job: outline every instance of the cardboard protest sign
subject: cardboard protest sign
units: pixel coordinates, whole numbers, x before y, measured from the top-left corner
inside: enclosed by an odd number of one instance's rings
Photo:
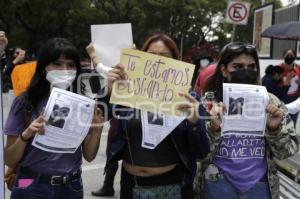
[[[13,70],[11,76],[12,84],[14,92],[14,95],[17,96],[19,95],[26,90],[30,83],[32,78],[35,71],[37,62],[35,61],[33,62],[29,62],[24,64],[16,65]]]
[[[129,49],[122,49],[120,63],[125,66],[125,70],[127,74],[127,81],[123,82],[116,82],[113,84],[113,88],[111,96],[110,103],[117,104],[129,107],[157,113],[161,113],[167,115],[181,115],[176,109],[177,104],[186,100],[185,98],[178,96],[178,92],[187,93],[189,89],[194,70],[194,65],[169,58],[135,50]]]

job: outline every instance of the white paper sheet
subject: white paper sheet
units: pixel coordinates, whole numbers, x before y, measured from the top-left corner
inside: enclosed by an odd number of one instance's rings
[[[45,151],[57,153],[74,153],[81,144],[86,136],[90,128],[93,117],[95,105],[95,101],[87,97],[82,96],[62,89],[57,88],[53,88],[45,109],[44,115],[48,122],[44,127],[45,131],[45,135],[35,135],[33,142],[33,146]]]
[[[167,137],[186,117],[184,116],[180,117],[170,116],[166,116],[166,115],[149,112],[141,111],[142,128],[143,132],[142,141],[142,147],[150,149],[155,149],[156,146],[163,141],[163,139]]]
[[[101,62],[106,66],[112,67],[119,63],[120,55],[120,50],[123,48],[130,48],[133,44],[131,24],[129,23],[125,23],[123,24],[115,24],[95,25],[91,25],[91,39],[96,51],[97,56],[99,56]]]
[[[234,134],[243,134],[260,136],[264,136],[266,124],[267,115],[265,109],[269,102],[269,97],[266,88],[263,86],[252,85],[242,84],[233,84],[223,83],[223,101],[226,108],[227,109],[222,121],[222,128],[221,135]]]

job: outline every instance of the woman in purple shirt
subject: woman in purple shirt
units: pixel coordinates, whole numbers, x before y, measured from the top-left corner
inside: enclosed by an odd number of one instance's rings
[[[259,59],[254,45],[237,42],[226,45],[221,52],[215,73],[209,80],[207,86],[204,90],[215,93],[216,98],[210,111],[211,119],[206,122],[206,126],[210,139],[210,152],[207,158],[201,162],[201,167],[197,173],[196,184],[196,189],[198,194],[202,193],[205,199],[247,199],[258,198],[260,199],[279,198],[279,186],[276,165],[274,159],[283,159],[293,155],[298,151],[298,141],[295,135],[295,129],[285,107],[278,98],[269,93],[269,102],[265,110],[267,118],[264,136],[238,134],[233,131],[228,134],[221,136],[221,119],[224,111],[223,98],[223,83],[234,83],[259,85],[260,74]],[[227,109],[231,110],[235,103],[231,103]],[[254,102],[246,98],[248,104]],[[204,184],[200,185],[201,181]]]
[[[35,134],[43,134],[43,125],[47,122],[41,114],[47,102],[52,86],[75,91],[77,79],[80,72],[80,68],[79,55],[77,49],[68,40],[61,38],[53,38],[48,41],[42,50],[38,59],[36,71],[26,92],[16,98],[9,113],[3,132],[7,135],[7,142],[5,148],[5,162],[8,167],[16,167],[17,171],[17,175],[12,190],[11,199],[27,199],[35,198],[48,199],[52,198],[63,199],[67,198],[78,199],[83,198],[83,189],[81,177],[82,154],[87,161],[92,161],[95,157],[97,153],[102,130],[101,125],[92,125],[89,133],[79,148],[72,154],[46,152],[35,147],[31,143]],[[100,124],[103,120],[100,109],[96,109],[93,119],[93,124]]]

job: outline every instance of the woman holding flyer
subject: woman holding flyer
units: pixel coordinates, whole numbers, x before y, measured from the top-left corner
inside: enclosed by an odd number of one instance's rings
[[[181,94],[189,102],[178,105],[178,109],[188,113],[188,117],[181,122],[159,145],[155,148],[151,149],[141,146],[143,130],[142,119],[146,113],[149,125],[162,125],[167,117],[163,115],[143,112],[136,109],[130,109],[114,105],[108,103],[113,82],[120,80],[125,80],[126,73],[123,66],[119,64],[108,72],[108,93],[104,99],[100,99],[110,107],[109,112],[114,112],[117,114],[110,114],[110,117],[115,116],[118,121],[117,128],[117,134],[111,145],[107,160],[107,165],[116,160],[123,160],[122,164],[121,179],[121,199],[136,198],[142,198],[148,196],[147,198],[193,198],[193,189],[192,184],[196,167],[196,158],[204,158],[209,148],[208,141],[204,125],[204,121],[199,119],[199,115],[204,116],[205,112],[203,107],[199,105],[197,100],[192,96],[188,94]],[[150,53],[175,59],[179,58],[178,50],[174,41],[168,36],[162,33],[158,33],[149,37],[143,45],[142,50]]]
[[[229,115],[231,107],[225,107],[223,103],[223,83],[233,83],[259,85],[260,74],[259,71],[259,62],[255,46],[243,43],[230,43],[223,48],[214,75],[210,78],[205,90],[207,92],[215,92],[215,98],[212,109],[208,110],[212,118],[206,122],[207,130],[210,138],[211,148],[208,158],[201,162],[202,167],[198,171],[195,181],[198,194],[202,194],[205,199],[230,198],[261,198],[259,199],[279,198],[279,183],[274,158],[279,159],[284,159],[295,154],[298,150],[298,141],[295,135],[295,129],[284,105],[273,95],[269,93],[269,101],[265,109],[267,118],[264,136],[252,135],[242,135],[235,132],[221,136],[221,124],[224,112],[229,108]]]
[[[42,115],[43,109],[47,103],[51,90],[51,86],[69,90],[75,92],[77,80],[77,78],[80,73],[79,54],[77,50],[68,40],[61,38],[53,38],[48,41],[41,52],[37,62],[37,67],[27,91],[15,99],[9,114],[4,128],[4,132],[7,136],[7,142],[5,148],[5,162],[7,166],[16,168],[16,177],[12,189],[11,198],[16,199],[39,198],[43,199],[58,198],[62,198],[83,199],[83,189],[81,177],[81,172],[82,156],[88,161],[92,161],[95,157],[98,150],[102,129],[100,125],[103,120],[101,110],[97,108],[95,111],[89,133],[75,153],[55,153],[43,151],[31,145],[35,134],[43,134],[44,129],[43,126],[48,122]],[[70,112],[64,107],[56,107],[56,112],[55,117]],[[55,122],[55,118],[51,119]]]

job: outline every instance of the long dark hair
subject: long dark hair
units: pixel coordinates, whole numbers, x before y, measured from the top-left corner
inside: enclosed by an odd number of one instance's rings
[[[208,80],[206,88],[204,88],[204,92],[211,91],[216,92],[216,96],[219,101],[222,100],[223,90],[222,84],[225,82],[221,69],[222,65],[224,65],[227,69],[227,65],[234,59],[243,54],[249,55],[253,57],[255,61],[257,69],[257,84],[261,83],[259,82],[260,77],[260,69],[259,60],[256,49],[253,45],[240,42],[233,42],[235,43],[230,43],[225,46],[222,50],[220,54],[216,69],[214,73]]]
[[[154,42],[158,41],[162,41],[168,48],[171,52],[172,54],[172,58],[174,59],[178,59],[180,58],[179,51],[176,44],[172,38],[166,34],[164,33],[155,33],[147,38],[143,45],[141,49],[143,51],[147,51],[150,45]]]
[[[65,38],[53,38],[49,40],[41,50],[37,62],[36,70],[34,74],[30,84],[26,92],[25,92],[27,99],[33,107],[36,107],[39,101],[49,95],[50,91],[50,84],[46,78],[46,71],[45,67],[59,59],[62,55],[67,59],[73,60],[76,66],[77,74],[76,79],[73,83],[73,92],[75,92],[77,85],[77,78],[81,71],[80,66],[80,60],[79,53],[75,46]]]

